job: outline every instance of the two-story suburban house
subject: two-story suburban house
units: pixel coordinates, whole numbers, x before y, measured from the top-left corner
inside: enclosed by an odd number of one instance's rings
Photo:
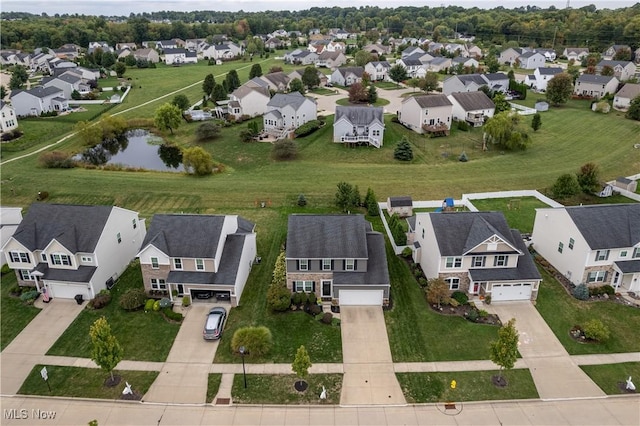
[[[635,76],[636,69],[636,65],[631,61],[602,60],[596,66],[596,72],[601,74],[606,67],[613,69],[613,75],[620,81],[626,81]]]
[[[259,86],[253,86],[245,84],[233,91],[229,96],[228,113],[231,117],[239,118],[243,116],[253,117],[265,114],[268,110],[268,103],[270,99],[270,93],[268,88]]]
[[[15,270],[19,286],[33,286],[41,292],[45,288],[50,296],[56,298],[73,298],[77,295],[82,295],[83,299],[90,299],[106,288],[110,288],[137,254],[146,234],[144,220],[139,219],[137,212],[113,206],[92,206],[34,203],[29,208],[24,218],[13,235],[2,248],[10,268]]]
[[[401,65],[406,71],[407,75],[411,78],[421,78],[425,76],[427,71],[428,66],[423,63],[418,57],[411,55],[413,56],[407,56],[397,60],[395,65]]]
[[[562,56],[566,57],[569,61],[573,60],[576,62],[581,62],[583,58],[586,58],[589,54],[589,48],[568,47],[564,49]]]
[[[269,134],[277,138],[283,138],[292,136],[292,132],[297,128],[308,122],[317,118],[317,107],[315,99],[304,96],[297,91],[288,94],[276,93],[267,104],[269,110],[263,117],[263,129]]]
[[[197,53],[183,48],[166,48],[163,50],[164,60],[167,65],[177,65],[191,63],[197,63]]]
[[[443,88],[442,92],[446,95],[456,92],[467,92],[478,91],[483,86],[489,87],[489,83],[483,75],[479,74],[462,74],[460,75],[455,75],[448,78],[443,82]]]
[[[40,86],[29,90],[13,90],[10,97],[15,112],[18,117],[27,116],[38,116],[43,113],[47,113],[55,111],[63,111],[69,109],[68,101],[64,96],[63,90],[55,86],[47,87]]]
[[[586,74],[582,74],[575,82],[574,91],[574,95],[589,97],[596,99],[600,99],[607,94],[612,94],[616,92],[619,82],[617,78],[613,76],[606,76]]]
[[[333,130],[333,141],[337,143],[345,143],[357,145],[365,144],[374,146],[378,148],[383,145],[384,131],[384,121],[383,114],[384,112],[382,107],[336,106]]]
[[[525,84],[529,85],[532,88],[537,91],[546,91],[548,81],[554,77],[559,74],[565,71],[559,67],[543,67],[541,68],[536,68],[532,75],[527,75],[525,79]]]
[[[347,58],[342,51],[338,51],[330,52],[325,50],[319,54],[316,60],[315,65],[319,67],[334,69],[343,65],[347,62]]]
[[[160,59],[158,52],[154,49],[148,48],[141,48],[143,49],[138,49],[132,52],[132,54],[136,60],[142,60],[146,61],[150,63],[158,63]]]
[[[620,110],[625,110],[629,108],[631,101],[640,95],[640,84],[636,83],[627,83],[615,94],[613,102],[613,107]]]
[[[629,52],[633,52],[632,51],[629,45],[622,45],[614,44],[606,49],[602,54],[602,59],[607,60],[613,60],[616,54],[621,51],[628,50]]]
[[[517,60],[520,64],[520,68],[525,69],[535,69],[540,67],[544,67],[546,59],[544,55],[536,51],[531,52],[525,52],[520,55]]]
[[[137,256],[140,260],[143,282],[146,290],[166,291],[171,299],[177,296],[189,295],[194,300],[215,297],[219,300],[230,301],[232,306],[239,306],[242,293],[256,256],[256,243],[255,224],[237,215],[157,214],[152,219],[147,235]]]
[[[4,102],[0,100],[0,133],[10,132],[18,127],[18,120],[16,114],[12,105]]]
[[[288,90],[290,81],[291,81],[287,74],[281,71],[277,71],[279,72],[274,72],[265,74],[259,77],[262,80],[267,83],[269,89],[275,92],[283,92]]]
[[[574,284],[600,285],[609,284],[619,292],[640,292],[640,204],[614,204],[610,205],[595,205],[536,209],[532,238],[533,248],[562,274]]]
[[[343,67],[335,70],[331,75],[331,80],[332,84],[347,87],[353,84],[362,82],[362,79],[364,71],[364,67]]]
[[[384,236],[380,233],[373,231],[372,226],[362,215],[311,215],[295,214],[289,216],[286,246],[286,276],[287,287],[293,292],[314,292],[322,300],[343,306],[352,305],[364,305],[385,306],[389,304],[390,284],[385,247]]]
[[[371,61],[365,65],[364,70],[366,72],[369,74],[371,81],[389,81],[390,79],[388,73],[391,67],[388,61]]]
[[[457,121],[465,121],[474,127],[479,127],[483,125],[486,120],[494,115],[495,111],[495,104],[483,91],[477,91],[473,92],[458,92],[447,95],[453,106],[452,111],[453,119]]]
[[[67,99],[72,99],[72,94],[75,90],[80,94],[90,93],[91,89],[87,81],[75,73],[64,73],[56,77],[43,77],[42,84],[45,87],[55,87],[61,89],[63,92],[63,97]]]
[[[490,295],[493,301],[536,300],[541,277],[518,230],[510,229],[502,212],[441,212],[439,213],[419,213],[415,214],[414,241],[414,262],[419,263],[428,279],[441,278],[448,284],[450,291],[460,291],[468,294],[470,298]]]
[[[21,207],[14,207],[0,206],[0,266],[4,266],[7,262],[7,261],[2,248],[13,235],[23,219]]]
[[[482,74],[482,76],[487,82],[489,89],[494,92],[499,92],[506,93],[509,89],[509,79],[507,75],[502,72],[497,72],[495,73],[490,73]]]
[[[432,94],[430,95],[422,95],[407,97],[402,101],[400,110],[398,113],[398,119],[403,125],[420,134],[427,133],[436,135],[448,135],[451,127],[453,105],[445,94]]]

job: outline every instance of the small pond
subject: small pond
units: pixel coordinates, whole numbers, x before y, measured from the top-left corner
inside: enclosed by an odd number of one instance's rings
[[[95,165],[116,164],[124,167],[141,168],[149,170],[179,172],[185,171],[182,165],[182,154],[180,148],[164,144],[162,138],[158,137],[143,129],[135,129],[127,132],[122,140],[109,140],[88,149],[75,157],[76,160]]]

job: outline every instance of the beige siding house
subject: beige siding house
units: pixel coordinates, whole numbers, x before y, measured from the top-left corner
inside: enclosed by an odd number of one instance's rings
[[[491,99],[482,91],[477,91],[473,92],[458,92],[447,95],[453,106],[452,114],[454,119],[458,121],[465,121],[474,127],[479,127],[483,125],[486,119],[493,117],[495,110],[495,105]]]
[[[268,89],[264,87],[252,87],[246,84],[245,84],[230,94],[228,106],[228,111],[229,115],[238,118],[244,116],[253,117],[265,114],[268,110],[268,103],[270,99],[270,93]]]
[[[613,103],[613,107],[620,110],[624,110],[628,109],[630,105],[632,100],[640,95],[640,84],[634,83],[626,83],[615,95]]]
[[[432,94],[407,97],[402,103],[398,116],[399,122],[419,134],[428,133],[439,133],[448,134],[451,127],[453,105],[446,95],[442,94]]]
[[[582,74],[576,81],[574,88],[574,95],[589,97],[596,99],[600,99],[607,94],[613,94],[617,89],[619,82],[617,78],[613,76],[606,76],[586,74]]]

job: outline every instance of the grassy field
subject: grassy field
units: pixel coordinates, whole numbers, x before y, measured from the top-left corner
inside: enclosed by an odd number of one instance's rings
[[[294,384],[297,379],[295,375],[247,375],[247,389],[244,388],[244,378],[242,374],[235,374],[232,392],[232,399],[235,404],[286,404],[290,405],[301,404],[339,404],[342,381],[342,374],[318,374],[310,375],[305,379],[309,387],[303,392],[299,392],[294,389]],[[322,391],[323,385],[327,392],[327,398],[323,401],[318,397]]]
[[[112,387],[108,387],[103,384],[111,376],[101,369],[46,365],[51,392],[41,377],[40,371],[45,365],[36,365],[32,370],[17,394],[50,396],[73,397],[107,399],[121,399],[123,390],[126,382],[130,383],[134,392],[141,395],[145,394],[159,373],[159,372],[114,370],[114,376],[121,376],[121,381],[119,385]]]
[[[41,310],[31,305],[27,305],[18,298],[14,298],[9,294],[12,287],[17,285],[16,273],[12,272],[2,275],[0,289],[0,351],[5,349],[12,341]]]
[[[640,377],[640,362],[628,362],[628,363],[597,365],[588,365],[580,366],[591,379],[608,395],[618,395],[628,393],[620,388],[620,386],[625,387],[627,378],[631,376],[635,380],[636,388]]]
[[[503,373],[509,385],[501,389],[492,383],[491,378],[497,371],[446,372],[432,373],[395,373],[408,403],[430,403],[450,401],[474,401],[520,399],[533,399],[539,397],[532,377],[527,369],[517,369]],[[456,380],[456,389],[450,389],[451,380]]]
[[[571,355],[601,353],[636,352],[640,351],[640,341],[638,333],[640,329],[640,309],[623,305],[609,301],[586,302],[578,300],[568,295],[562,286],[547,273],[541,269],[543,280],[540,286],[536,307],[556,336]],[[599,319],[610,329],[611,337],[607,342],[586,344],[575,341],[569,334],[569,330],[575,325],[581,325],[593,318]]]
[[[472,200],[473,205],[481,211],[501,211],[504,215],[510,227],[517,229],[523,233],[532,233],[535,216],[535,208],[550,207],[534,197],[521,197],[519,198],[511,198]]]

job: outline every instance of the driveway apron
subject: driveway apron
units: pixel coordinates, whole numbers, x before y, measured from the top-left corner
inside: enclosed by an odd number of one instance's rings
[[[516,319],[515,325],[519,332],[519,351],[530,371],[541,399],[545,400],[554,399],[592,397],[604,397],[604,393],[580,368],[571,358],[534,306],[529,302],[506,302],[504,303],[494,303],[490,307],[500,318],[504,324],[512,318]]]
[[[143,398],[146,402],[173,403],[204,403],[206,398],[208,375],[219,341],[205,341],[202,336],[206,315],[214,305],[207,303],[193,303],[186,311],[185,317],[167,358],[157,378]]]
[[[0,355],[0,365],[2,366],[0,374],[0,392],[3,396],[16,394],[29,373],[36,364],[43,362],[44,355],[73,321],[87,303],[79,306],[75,300],[59,299],[52,299],[49,304],[45,304],[42,310],[4,350]]]
[[[383,313],[381,307],[365,306],[349,306],[340,308],[344,373],[340,405],[405,405],[406,401],[396,378]]]

